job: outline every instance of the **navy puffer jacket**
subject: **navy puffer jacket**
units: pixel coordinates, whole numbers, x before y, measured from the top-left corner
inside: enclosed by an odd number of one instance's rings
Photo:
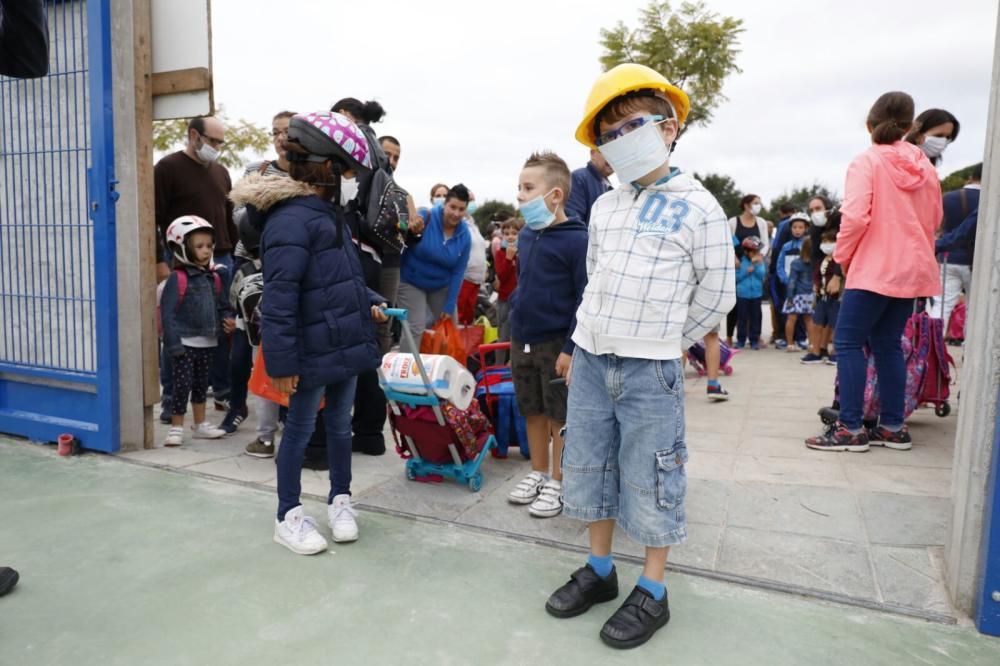
[[[251,176],[241,181],[233,191],[233,201],[254,206],[264,225],[261,241],[264,288],[261,304],[262,345],[267,374],[272,377],[299,376],[301,388],[310,388],[339,382],[376,367],[381,360],[370,307],[385,300],[366,288],[359,258],[341,213],[328,202],[311,193],[307,186],[287,178]]]

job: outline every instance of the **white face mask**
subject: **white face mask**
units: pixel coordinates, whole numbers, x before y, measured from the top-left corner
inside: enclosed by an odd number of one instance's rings
[[[762,209],[762,205],[760,203],[756,203],[751,205],[751,212],[754,216],[759,215]]]
[[[341,177],[340,200],[340,205],[345,206],[358,195],[359,186],[356,178],[347,178]]]
[[[811,220],[813,225],[819,227],[824,227],[827,222],[827,213],[824,211],[817,211],[812,213],[811,214]]]
[[[935,159],[941,156],[945,150],[949,142],[947,138],[934,136],[927,136],[920,147],[931,160]]]
[[[446,197],[437,197],[433,198],[432,203],[435,206],[442,206],[444,205],[446,201]]]
[[[608,143],[597,148],[617,174],[621,182],[627,183],[635,182],[666,164],[671,152],[665,143],[657,123],[649,122],[643,126]]]
[[[203,141],[201,146],[196,151],[197,156],[202,162],[209,163],[216,161],[220,155],[220,151],[211,146],[206,142]]]
[[[836,248],[836,244],[837,243],[833,242],[820,243],[820,249],[823,254],[828,256],[833,254]]]

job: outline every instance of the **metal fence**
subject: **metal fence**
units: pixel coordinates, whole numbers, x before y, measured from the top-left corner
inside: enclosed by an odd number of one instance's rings
[[[76,434],[85,445],[104,450],[117,450],[117,363],[114,279],[114,214],[111,187],[113,160],[110,72],[109,0],[49,2],[46,6],[50,37],[50,69],[47,77],[24,80],[0,77],[0,431],[49,440],[56,429]]]

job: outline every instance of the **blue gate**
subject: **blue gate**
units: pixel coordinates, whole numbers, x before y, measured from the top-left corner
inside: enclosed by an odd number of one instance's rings
[[[0,77],[0,431],[43,441],[54,441],[61,432],[75,435],[86,448],[110,452],[119,449],[119,411],[114,186],[113,105],[111,89],[110,0],[66,0],[46,3],[50,40],[50,71],[45,78],[24,80]]]

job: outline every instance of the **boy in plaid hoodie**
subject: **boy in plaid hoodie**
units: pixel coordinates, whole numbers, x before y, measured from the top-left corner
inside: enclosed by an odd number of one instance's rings
[[[691,107],[687,95],[651,68],[624,63],[603,74],[593,86],[576,139],[600,151],[618,175],[622,185],[598,198],[590,212],[587,283],[572,339],[576,346],[569,375],[569,401],[563,465],[565,515],[588,522],[591,552],[586,565],[550,596],[545,608],[553,616],[564,618],[583,614],[594,604],[618,597],[617,577],[611,555],[615,525],[646,548],[644,571],[637,584],[599,633],[604,642],[614,648],[632,648],[645,642],[670,619],[664,572],[670,546],[685,541],[686,449],[684,431],[682,352],[713,329],[735,304],[735,277],[731,237],[725,215],[716,200],[697,180],[670,166],[670,151]]]

